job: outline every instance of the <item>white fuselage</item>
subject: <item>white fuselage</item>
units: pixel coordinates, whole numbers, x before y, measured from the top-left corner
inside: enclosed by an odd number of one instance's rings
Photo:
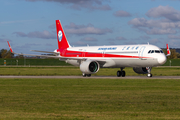
[[[145,45],[128,45],[108,46],[95,46],[89,47],[91,46],[83,47],[73,47],[67,48],[67,50],[62,53],[61,52],[61,56],[70,58],[65,61],[73,65],[78,66],[80,65],[80,61],[79,60],[69,59],[72,58],[87,59],[88,59],[101,62],[100,67],[118,67],[116,68],[123,67],[149,67],[158,66],[164,64],[166,61],[166,57],[165,55],[160,48],[156,47],[158,46],[143,44]],[[103,62],[104,60],[104,64]]]

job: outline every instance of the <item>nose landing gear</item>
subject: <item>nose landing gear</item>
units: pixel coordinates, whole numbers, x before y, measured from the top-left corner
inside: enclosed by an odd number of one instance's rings
[[[147,77],[152,77],[151,71],[152,67],[146,67],[147,73],[148,71]]]

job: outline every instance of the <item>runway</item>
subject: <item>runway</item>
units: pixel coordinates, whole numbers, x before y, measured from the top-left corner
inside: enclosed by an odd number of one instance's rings
[[[150,78],[145,76],[128,76],[124,77],[108,76],[93,76],[89,77],[75,76],[0,76],[0,78],[40,78],[55,79],[180,79],[180,76],[154,76]]]

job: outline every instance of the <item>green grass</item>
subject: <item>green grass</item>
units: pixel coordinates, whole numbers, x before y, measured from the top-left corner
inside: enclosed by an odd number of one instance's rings
[[[16,65],[15,66],[17,65],[22,66],[26,65],[24,66],[71,66],[71,65],[64,62],[65,61],[60,61],[59,59],[16,59],[17,58],[11,59],[4,59],[0,58],[0,65],[4,65],[4,60],[6,60],[6,65],[12,66]],[[180,66],[180,59],[168,59],[166,63],[162,66]],[[18,60],[18,64],[17,61],[17,60]],[[171,65],[170,63],[171,60]]]
[[[0,67],[0,75],[31,75],[38,76],[45,75],[49,76],[53,75],[58,76],[56,75],[61,75],[65,76],[69,75],[73,76],[72,75],[78,76],[82,75],[82,73],[79,68],[80,67],[74,67],[68,66],[70,67]],[[151,72],[152,72],[153,76],[179,76],[180,74],[180,68],[172,67],[154,67]],[[121,70],[118,68],[101,68],[98,73],[92,75],[95,76],[116,76],[116,74],[117,70]],[[126,71],[126,76],[146,76],[144,75],[138,74],[134,72],[132,68],[127,68],[123,69]]]
[[[167,59],[166,63],[162,66],[180,66],[180,59]]]
[[[51,119],[74,120],[135,120],[140,119],[149,120],[153,119],[162,120],[164,119],[169,120],[176,119],[180,119],[180,80],[157,80],[145,79],[141,80],[133,79],[132,80],[128,79],[124,80],[125,79],[0,79],[0,119],[11,119],[15,120],[24,119]]]
[[[71,66],[71,65],[64,62],[65,61],[61,61],[58,59],[21,59],[23,58],[19,59],[14,59],[16,58],[12,59],[2,59],[1,57],[0,61],[0,65],[4,65],[4,60],[6,60],[6,65],[11,66],[11,65],[14,66],[14,65],[17,66],[25,66],[23,65],[28,66]]]

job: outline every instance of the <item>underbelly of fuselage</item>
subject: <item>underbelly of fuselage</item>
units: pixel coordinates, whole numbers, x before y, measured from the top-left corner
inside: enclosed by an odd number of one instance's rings
[[[128,59],[130,58],[125,59],[127,58],[119,59],[115,58],[111,58],[105,59],[107,58],[101,59],[103,58],[99,59],[89,58],[89,60],[96,61],[99,63],[101,68],[112,68],[127,67],[150,67],[159,66],[159,64],[157,60],[157,59],[152,58],[148,58],[144,59],[138,58]],[[66,60],[66,62],[75,66],[80,66],[81,62],[82,62],[84,61],[76,60]]]

